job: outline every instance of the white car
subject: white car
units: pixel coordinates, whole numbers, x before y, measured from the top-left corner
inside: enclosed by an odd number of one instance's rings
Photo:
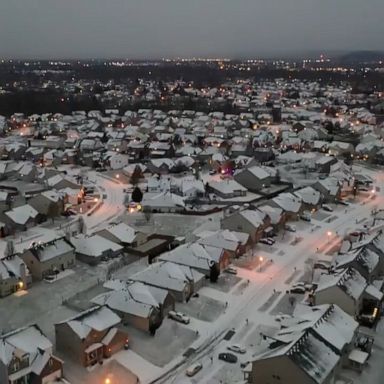
[[[260,243],[268,245],[273,245],[274,243],[275,242],[270,240],[272,239],[266,238],[261,238],[259,241]]]
[[[231,266],[227,267],[227,269],[226,267],[225,272],[230,274],[237,275],[237,271],[238,273],[237,269]]]
[[[172,319],[181,323],[188,324],[190,323],[190,318],[184,314],[180,312],[172,311],[171,310],[168,314],[168,317]]]
[[[290,224],[286,224],[285,227],[286,230],[290,232],[296,232],[296,228],[295,226]]]
[[[326,204],[323,204],[322,207],[322,209],[329,212],[333,212],[333,208],[330,206]]]
[[[228,346],[227,349],[233,352],[241,354],[245,354],[246,353],[246,349],[245,349],[238,345],[230,345],[232,346]]]
[[[200,371],[203,367],[202,363],[198,362],[189,367],[186,371],[186,375],[190,377],[194,376],[194,375]]]

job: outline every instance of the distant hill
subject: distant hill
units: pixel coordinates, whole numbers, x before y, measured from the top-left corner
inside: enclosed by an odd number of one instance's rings
[[[339,61],[344,64],[361,63],[376,62],[382,60],[384,60],[384,51],[354,51],[356,52],[351,52],[343,55],[339,57]]]

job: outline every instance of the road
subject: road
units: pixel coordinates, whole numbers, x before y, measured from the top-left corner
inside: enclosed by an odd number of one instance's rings
[[[88,176],[90,181],[94,182],[96,186],[99,190],[101,195],[104,195],[103,202],[101,206],[96,210],[95,210],[91,216],[83,215],[87,230],[90,233],[94,232],[107,224],[124,212],[125,208],[124,203],[125,193],[124,191],[125,185],[116,180],[102,175],[96,172],[89,172]]]

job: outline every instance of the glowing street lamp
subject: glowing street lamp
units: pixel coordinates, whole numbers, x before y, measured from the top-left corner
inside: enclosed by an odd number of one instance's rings
[[[332,232],[330,231],[327,232],[328,240],[328,244],[330,241],[330,239],[332,235]]]
[[[118,174],[116,174],[116,178],[119,179],[120,175]]]
[[[110,378],[106,378],[104,383],[107,384],[111,384],[111,382]]]
[[[261,273],[261,267],[263,260],[264,260],[262,256],[259,257],[259,263],[260,261],[259,266],[259,270]]]

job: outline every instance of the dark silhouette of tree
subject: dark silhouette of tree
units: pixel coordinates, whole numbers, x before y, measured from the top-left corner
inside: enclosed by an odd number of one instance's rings
[[[213,282],[217,282],[218,278],[220,274],[220,272],[219,268],[217,264],[213,264],[210,268],[210,281]]]
[[[142,173],[140,167],[136,166],[130,178],[130,183],[133,185],[137,185],[140,179],[141,177],[142,179]]]
[[[139,203],[141,202],[143,198],[143,194],[139,187],[136,186],[132,193],[132,201],[137,202],[135,203]]]

